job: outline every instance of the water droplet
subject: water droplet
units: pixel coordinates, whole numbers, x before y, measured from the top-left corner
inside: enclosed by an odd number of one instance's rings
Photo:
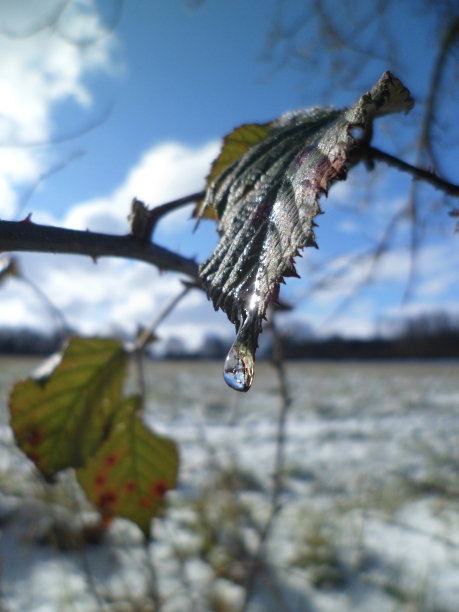
[[[249,317],[243,324],[240,329],[235,341],[230,350],[225,361],[224,370],[224,378],[226,383],[232,388],[238,391],[245,392],[249,390],[252,384],[254,372],[254,355],[256,346],[256,342],[253,331],[254,327],[253,317]]]
[[[253,378],[253,367],[254,361],[252,355],[249,353],[241,355],[241,352],[234,344],[229,352],[225,361],[224,372],[224,378],[227,384],[235,390],[245,392],[249,390],[251,386]]]

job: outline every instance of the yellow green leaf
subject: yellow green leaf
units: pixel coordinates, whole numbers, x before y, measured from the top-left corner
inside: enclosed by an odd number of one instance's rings
[[[176,486],[176,482],[179,462],[177,447],[173,441],[167,438],[153,433],[145,426],[136,413],[138,398],[132,397],[125,400],[109,437],[89,459],[85,465],[77,470],[77,477],[89,500],[95,505],[106,520],[116,517],[124,517],[136,523],[144,533],[148,533],[151,518],[159,513],[163,507],[165,493]]]
[[[46,477],[50,478],[58,471],[70,466],[80,467],[108,435],[115,414],[119,407],[126,369],[127,355],[119,341],[106,339],[73,337],[69,342],[57,367],[48,375],[40,379],[29,379],[16,383],[10,397],[11,425],[18,445],[37,466]]]
[[[207,178],[207,186],[225,170],[242,157],[245,152],[268,135],[272,123],[266,123],[264,124],[245,124],[236,128],[229,134],[224,137],[220,154],[213,163],[209,174]],[[205,218],[218,220],[218,216],[216,210],[213,206],[207,206],[205,210],[201,210],[204,201],[198,203],[195,212],[195,216]]]

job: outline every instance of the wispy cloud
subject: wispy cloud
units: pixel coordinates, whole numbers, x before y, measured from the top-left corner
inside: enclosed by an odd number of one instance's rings
[[[203,189],[205,178],[211,163],[218,153],[219,144],[216,140],[196,147],[188,146],[178,142],[167,142],[154,146],[143,154],[140,160],[128,173],[124,181],[108,196],[76,204],[59,223],[73,229],[90,229],[94,231],[117,232],[126,232],[128,216],[132,199],[136,197],[151,207]],[[188,212],[168,216],[161,224],[163,231],[177,231],[179,226],[190,216]]]
[[[18,188],[27,183],[34,183],[47,166],[46,155],[42,149],[37,149],[32,145],[51,143],[54,136],[53,114],[61,103],[73,102],[80,106],[89,107],[92,101],[91,93],[86,84],[86,78],[91,71],[113,72],[112,53],[116,43],[114,37],[106,37],[104,27],[99,21],[95,3],[90,0],[80,3],[72,3],[62,12],[67,3],[50,0],[38,2],[24,1],[0,3],[0,129],[0,141],[2,145],[0,169],[0,215],[6,219],[14,215],[18,194]],[[78,32],[83,29],[92,34],[96,43],[89,45],[81,45],[68,38],[70,32]],[[61,20],[56,23],[57,15]]]

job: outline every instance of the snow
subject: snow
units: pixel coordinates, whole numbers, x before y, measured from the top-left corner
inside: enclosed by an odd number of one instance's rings
[[[287,366],[293,401],[287,420],[284,481],[280,507],[266,542],[263,571],[257,577],[249,612],[278,610],[349,611],[435,610],[456,611],[459,595],[459,363],[297,363]],[[154,522],[154,541],[146,547],[137,529],[127,521],[116,520],[98,545],[58,547],[51,536],[57,523],[77,528],[78,524],[90,524],[96,517],[80,498],[76,506],[69,496],[73,479],[58,483],[57,493],[43,488],[26,459],[15,449],[5,412],[0,420],[0,515],[3,525],[2,539],[1,604],[9,611],[99,610],[101,600],[108,610],[128,610],[146,600],[156,579],[164,611],[240,609],[245,590],[236,577],[247,570],[245,554],[253,554],[258,544],[258,530],[269,517],[279,403],[277,377],[268,364],[257,364],[254,388],[247,394],[238,394],[224,387],[220,363],[147,363],[147,425],[177,440],[181,457],[180,485],[169,497],[167,516]],[[4,407],[11,382],[31,365],[18,363],[4,367],[1,380]],[[215,524],[218,540],[207,553],[203,550],[204,532]],[[222,480],[224,473],[238,479]],[[240,537],[244,548],[236,548]]]

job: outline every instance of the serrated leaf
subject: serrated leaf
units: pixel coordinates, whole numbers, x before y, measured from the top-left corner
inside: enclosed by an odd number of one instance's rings
[[[77,470],[77,477],[88,498],[98,509],[104,518],[123,517],[135,522],[147,534],[151,518],[159,513],[163,506],[163,499],[166,492],[175,487],[179,463],[177,447],[173,441],[167,438],[153,433],[145,426],[135,412],[139,404],[136,397],[126,399],[109,437],[83,467]]]
[[[268,304],[277,300],[280,283],[284,277],[296,275],[293,260],[304,246],[317,246],[314,231],[314,218],[321,212],[318,201],[321,194],[327,194],[329,188],[335,181],[345,179],[348,171],[359,159],[359,148],[370,143],[373,119],[388,113],[410,110],[413,105],[409,92],[392,74],[386,72],[371,90],[360,98],[356,104],[345,110],[322,108],[287,114],[271,124],[267,136],[252,146],[237,160],[212,180],[206,192],[204,207],[211,206],[217,210],[221,239],[213,254],[200,266],[200,276],[216,309],[221,308],[236,327],[237,337],[225,364],[225,378],[229,385],[240,391],[247,391],[252,383],[254,358],[262,323]]]
[[[9,400],[12,428],[18,445],[48,479],[65,467],[80,467],[108,434],[114,416],[120,404],[122,387],[126,370],[127,355],[119,341],[105,339],[73,337],[63,353],[61,361],[50,374],[38,380],[30,379],[18,382],[14,387]]]
[[[220,153],[213,163],[209,174],[207,178],[207,186],[220,177],[222,177],[225,170],[242,157],[245,152],[268,135],[270,129],[271,123],[263,124],[245,124],[234,129],[231,133],[224,137]],[[195,212],[195,216],[202,218],[218,219],[218,214],[216,209],[211,205],[204,205],[202,201],[198,203]]]

